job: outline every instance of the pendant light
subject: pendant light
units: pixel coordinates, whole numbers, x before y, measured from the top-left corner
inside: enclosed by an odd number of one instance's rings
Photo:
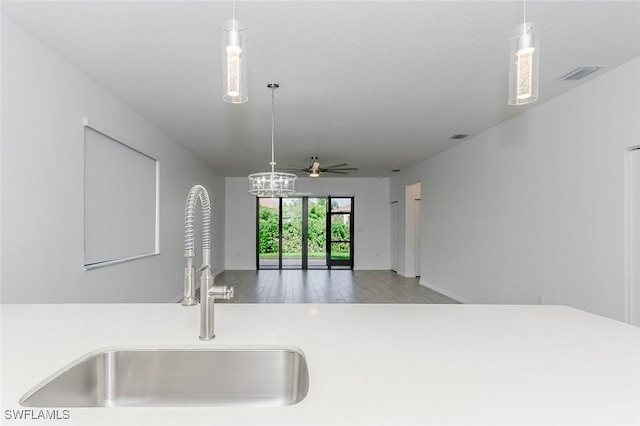
[[[223,100],[229,103],[244,103],[248,101],[247,88],[246,44],[244,34],[245,28],[242,22],[235,19],[235,0],[232,6],[232,19],[225,21],[221,29],[226,33],[223,39],[222,64],[223,62]]]
[[[510,39],[510,46],[509,61],[510,65],[509,74],[509,94],[508,105],[523,105],[531,103],[538,99],[538,82],[539,54],[538,39],[534,32],[534,24],[526,21],[526,0],[523,1],[523,24],[517,27],[515,36]]]
[[[274,155],[275,147],[275,94],[275,89],[279,87],[278,82],[268,82],[267,87],[271,89],[272,93],[271,136],[271,160],[270,164],[271,168],[270,172],[255,173],[248,176],[250,183],[249,193],[259,197],[268,197],[272,198],[281,197],[286,197],[295,193],[295,181],[297,178],[296,174],[275,171],[276,164]]]

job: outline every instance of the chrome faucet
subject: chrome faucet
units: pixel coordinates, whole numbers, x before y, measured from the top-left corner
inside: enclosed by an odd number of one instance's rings
[[[202,185],[195,185],[190,190],[187,198],[185,210],[185,256],[188,262],[185,268],[184,283],[183,306],[190,306],[198,304],[198,300],[195,295],[195,281],[197,273],[201,272],[200,297],[200,340],[210,340],[214,338],[214,300],[219,299],[232,299],[234,294],[234,288],[226,286],[214,286],[214,278],[211,273],[210,254],[210,205],[208,193]],[[202,228],[203,262],[202,266],[196,271],[193,262],[196,255],[194,247],[194,226],[196,205],[199,199],[202,207],[202,216],[203,224]]]

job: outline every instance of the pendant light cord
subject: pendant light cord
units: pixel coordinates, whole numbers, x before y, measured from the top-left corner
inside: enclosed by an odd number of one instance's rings
[[[276,85],[271,85],[272,93],[272,104],[271,125],[272,129],[271,136],[271,170],[273,174],[276,164],[274,158],[275,158],[274,154],[275,148],[274,149],[275,143],[275,117],[274,119],[275,113],[275,94],[274,96]]]
[[[233,0],[232,3],[232,20],[233,24],[232,29],[234,31],[236,31],[236,23],[235,6],[235,0]]]

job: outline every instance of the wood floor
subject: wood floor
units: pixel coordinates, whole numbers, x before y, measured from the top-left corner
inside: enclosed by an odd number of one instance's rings
[[[392,271],[334,270],[261,270],[259,271],[225,271],[215,278],[215,285],[229,285],[235,288],[235,297],[228,301],[215,301],[223,303],[408,303],[431,304],[455,304],[460,302],[418,284],[418,278],[403,278]]]

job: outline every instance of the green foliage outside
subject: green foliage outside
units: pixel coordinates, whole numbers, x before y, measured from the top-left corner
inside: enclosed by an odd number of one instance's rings
[[[301,256],[302,248],[302,199],[293,198],[283,201],[283,257],[297,258]],[[324,258],[326,247],[326,216],[327,212],[326,199],[309,199],[308,208],[308,258]],[[259,253],[261,258],[278,258],[278,207],[272,208],[261,205],[259,215]],[[333,216],[331,231],[333,240],[349,240],[349,223],[344,220],[345,216]],[[332,259],[349,258],[349,243],[332,243]]]
[[[278,214],[277,209],[272,209],[261,206],[259,213],[259,253],[278,253]]]

